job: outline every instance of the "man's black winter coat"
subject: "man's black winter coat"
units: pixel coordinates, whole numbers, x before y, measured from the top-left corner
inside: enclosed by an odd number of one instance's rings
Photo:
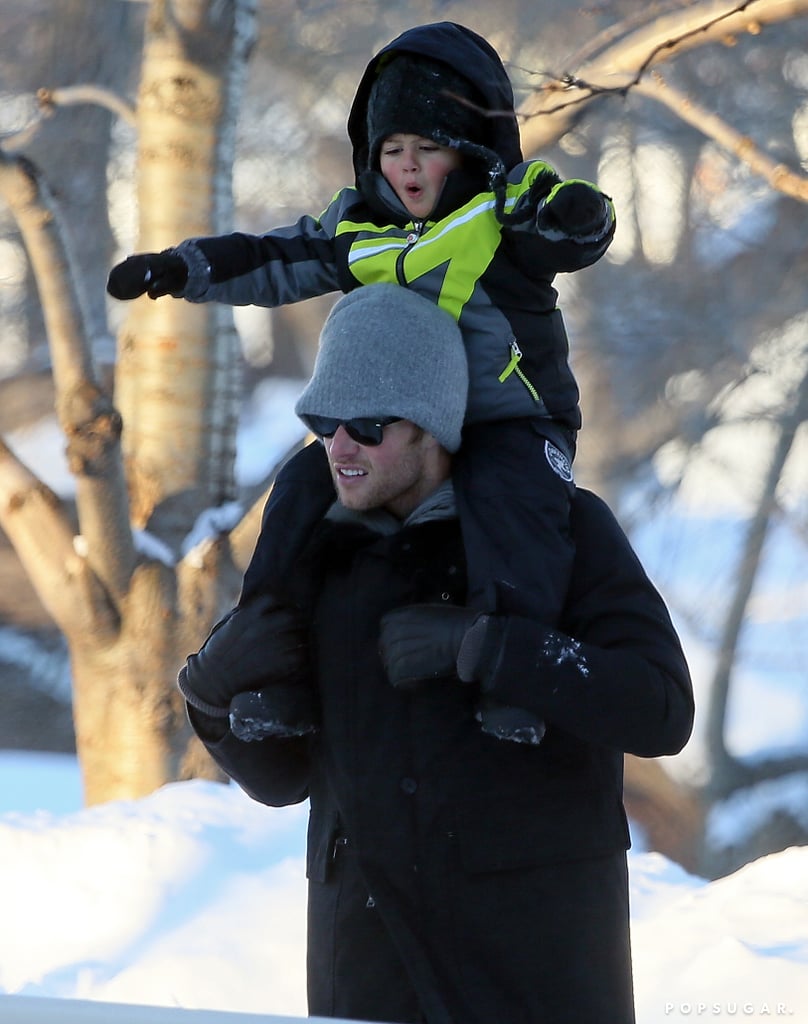
[[[474,689],[447,678],[407,693],[394,690],[385,678],[378,650],[379,618],[391,608],[419,602],[464,601],[463,549],[456,519],[432,520],[384,537],[360,525],[324,520],[297,565],[298,598],[310,604],[314,679],[322,706],[322,728],[316,738],[242,743],[195,712],[191,718],[215,760],[255,799],[274,806],[311,799],[308,845],[309,907],[309,1011],[314,1015],[436,1024],[564,1024],[626,1024],[633,1020],[625,851],[630,843],[622,799],[623,752],[649,756],[676,753],[692,730],[693,704],[689,672],[665,607],[606,505],[580,489],[572,507],[577,559],[562,628],[576,643],[547,650],[541,624],[510,618],[492,696],[534,710],[549,726],[539,747],[515,744],[483,734],[474,716]]]

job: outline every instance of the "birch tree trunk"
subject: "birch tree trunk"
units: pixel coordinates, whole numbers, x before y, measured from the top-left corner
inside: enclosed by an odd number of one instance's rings
[[[120,336],[115,395],[126,426],[123,442],[135,526],[153,531],[175,548],[202,509],[234,499],[235,438],[240,392],[238,343],[231,308],[217,304],[197,305],[165,299],[159,303],[144,297],[134,303]],[[140,231],[136,251],[159,251],[188,237],[225,232],[232,224],[231,172],[238,105],[251,37],[254,1],[226,5],[204,0],[153,0],[148,15],[136,120],[138,140],[137,181]]]

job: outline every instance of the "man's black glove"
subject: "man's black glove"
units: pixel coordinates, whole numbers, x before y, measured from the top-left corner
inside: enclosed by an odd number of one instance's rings
[[[146,294],[152,299],[179,292],[184,288],[188,278],[188,268],[184,260],[169,249],[161,253],[145,253],[131,256],[111,269],[107,284],[107,292],[113,297],[120,300],[130,300]]]
[[[484,731],[497,739],[532,745],[540,743],[545,731],[544,723],[531,711],[495,703],[487,692],[492,684],[506,629],[506,619],[459,606],[423,604],[403,607],[387,613],[381,620],[381,655],[390,683],[398,689],[408,690],[435,679],[450,677],[462,683],[477,682],[483,692],[477,714]]]
[[[402,607],[386,614],[381,621],[380,650],[386,672],[392,685],[400,689],[411,689],[424,682],[444,677],[452,677],[464,683],[478,680],[492,644],[492,631],[497,633],[493,618],[476,610],[458,606],[439,604],[423,604]]]
[[[178,678],[178,685],[188,703],[205,713],[217,717],[229,716],[231,700],[238,693],[260,690],[269,683],[283,681],[305,672],[307,667],[307,631],[300,612],[269,595],[261,595],[251,602],[235,609],[216,625],[198,653],[189,656]]]
[[[551,190],[538,212],[536,224],[540,231],[553,230],[559,231],[571,237],[585,237],[604,231],[609,222],[609,203],[606,197],[591,184],[582,180],[571,179],[560,183]]]

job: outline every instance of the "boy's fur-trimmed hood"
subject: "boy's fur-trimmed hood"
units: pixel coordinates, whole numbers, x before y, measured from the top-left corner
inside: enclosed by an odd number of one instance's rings
[[[515,114],[512,86],[501,60],[495,50],[485,39],[466,27],[452,22],[440,22],[420,26],[407,30],[380,50],[368,64],[357,89],[348,118],[347,129],[353,148],[353,161],[357,184],[361,175],[368,170],[367,110],[370,91],[380,66],[394,53],[408,53],[441,61],[469,80],[484,99],[487,108],[491,113],[491,146],[508,171],[523,160],[518,125]]]

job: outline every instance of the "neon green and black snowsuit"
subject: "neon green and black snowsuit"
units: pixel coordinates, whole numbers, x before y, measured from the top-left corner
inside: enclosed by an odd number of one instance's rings
[[[464,445],[455,461],[455,480],[468,557],[471,602],[533,613],[549,624],[555,622],[566,589],[572,552],[567,525],[575,436],[580,423],[578,389],[568,362],[568,342],[553,283],[555,273],[575,271],[596,262],[609,246],[615,227],[611,201],[591,185],[593,200],[602,211],[595,230],[574,237],[555,225],[539,227],[541,210],[562,180],[546,162],[523,161],[511,85],[499,57],[485,40],[462,26],[446,22],[410,29],[380,51],[369,64],[358,87],[347,125],[354,153],[355,183],[339,191],[319,217],[303,216],[296,224],[257,235],[240,234],[188,240],[176,248],[190,268],[183,296],[190,301],[273,306],[389,280],[419,292],[449,311],[461,327],[469,358],[470,385]],[[487,146],[460,146],[464,166],[450,175],[430,219],[415,223],[386,180],[368,162],[367,103],[378,69],[399,53],[439,60],[470,79],[493,115]]]

